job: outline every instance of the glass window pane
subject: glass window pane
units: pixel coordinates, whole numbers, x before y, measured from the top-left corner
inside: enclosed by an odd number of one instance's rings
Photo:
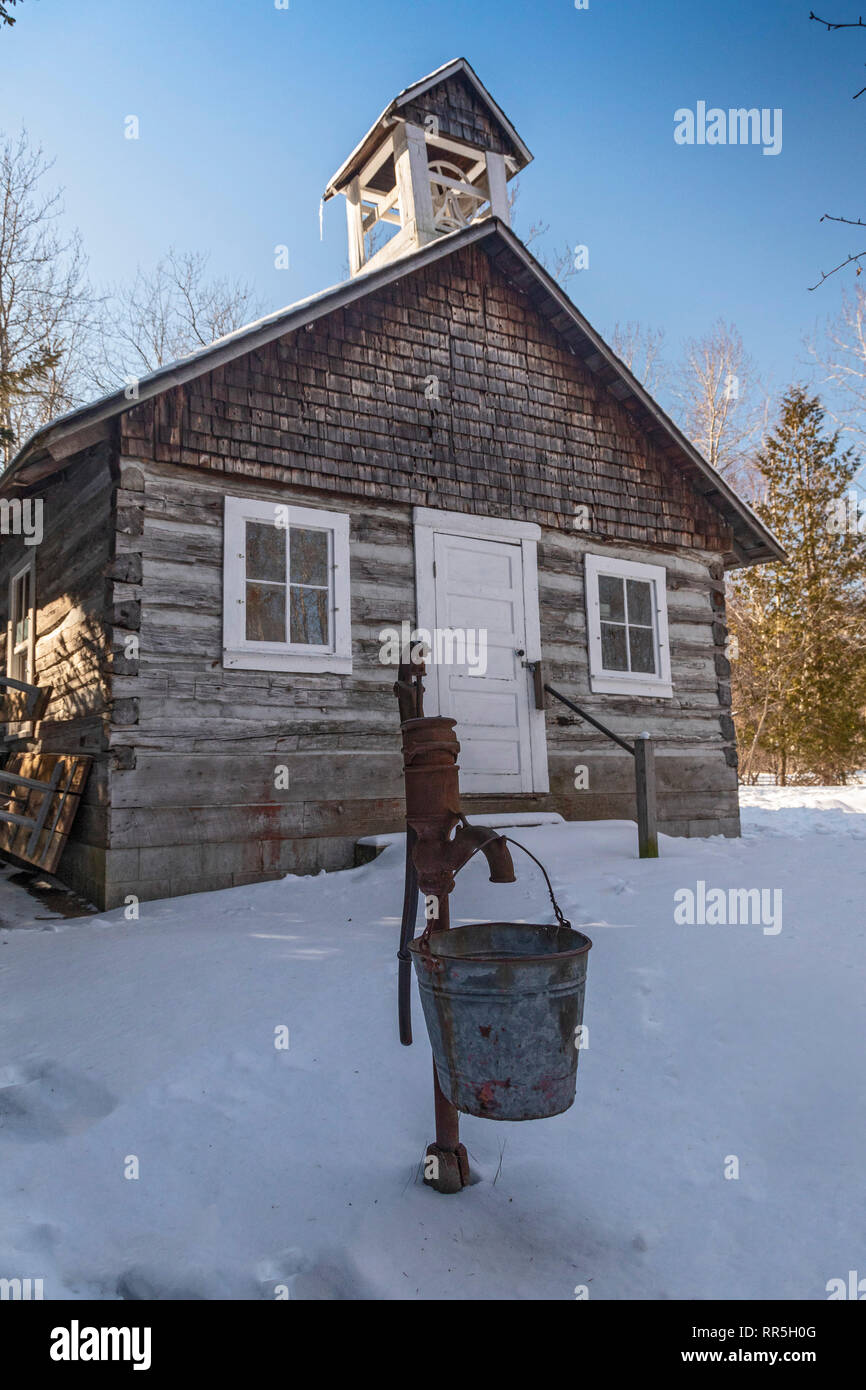
[[[329,594],[327,589],[303,588],[292,585],[291,590],[291,623],[290,640],[294,643],[324,646],[330,644],[329,619]]]
[[[286,579],[286,559],[285,555],[286,533],[284,529],[278,529],[274,524],[247,520],[246,525],[246,574],[248,579],[284,583]]]
[[[26,643],[29,637],[30,581],[31,577],[29,571],[17,578],[13,586],[12,607],[13,645]]]
[[[624,597],[623,581],[620,577],[605,575],[599,575],[598,581],[599,587],[600,615],[603,621],[625,621]]]
[[[647,627],[652,627],[651,583],[645,581],[627,580],[628,622]]]
[[[246,639],[252,641],[277,642],[284,643],[286,639],[286,589],[284,585],[251,583],[246,584]]]
[[[656,674],[655,656],[655,642],[652,628],[644,627],[628,627],[631,668],[633,672]]]
[[[328,586],[328,532],[290,527],[290,579],[292,583]]]
[[[626,631],[625,627],[601,623],[602,663],[603,668],[607,670],[626,671],[628,667],[626,651]]]

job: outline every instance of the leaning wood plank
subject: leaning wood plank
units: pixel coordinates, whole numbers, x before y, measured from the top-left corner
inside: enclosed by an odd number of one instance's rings
[[[54,872],[79,806],[92,759],[81,755],[24,753],[11,755],[0,777],[0,810],[4,814],[0,826],[0,850],[48,872]]]
[[[61,798],[65,793],[61,791],[59,785],[64,770],[59,760],[53,769],[46,788],[42,790],[39,809],[34,817],[32,829],[27,844],[27,857],[32,858],[36,853],[42,833],[52,809],[52,805],[59,790]]]

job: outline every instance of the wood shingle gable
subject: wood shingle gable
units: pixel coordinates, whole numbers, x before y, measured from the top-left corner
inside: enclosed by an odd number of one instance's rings
[[[121,454],[250,476],[365,498],[531,521],[559,530],[573,530],[576,505],[589,507],[591,535],[661,546],[691,545],[724,553],[732,546],[730,527],[655,444],[647,440],[634,419],[563,342],[558,332],[477,245],[472,245],[319,320],[304,333],[288,335],[127,412],[122,419]]]
[[[434,506],[484,507],[558,526],[569,525],[574,505],[588,502],[620,538],[655,538],[656,543],[701,544],[723,552],[728,564],[748,564],[782,556],[778,542],[718,473],[706,463],[513,233],[495,219],[489,219],[260,321],[141,381],[138,404],[119,393],[53,422],[28,441],[0,484],[3,490],[37,481],[120,417],[125,450],[149,448],[156,459],[223,469]],[[437,380],[440,400],[432,403],[425,392],[427,377]]]

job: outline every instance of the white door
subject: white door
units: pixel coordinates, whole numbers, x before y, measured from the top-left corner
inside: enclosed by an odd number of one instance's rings
[[[468,793],[531,792],[533,788],[531,723],[533,688],[529,673],[522,663],[526,656],[527,639],[522,546],[517,543],[436,532],[433,549],[436,628],[464,634],[465,651],[454,641],[450,654],[444,642],[441,656],[453,658],[430,665],[428,685],[438,696],[438,710],[426,709],[456,719],[461,751],[459,759],[461,788]],[[477,656],[486,654],[486,665]]]

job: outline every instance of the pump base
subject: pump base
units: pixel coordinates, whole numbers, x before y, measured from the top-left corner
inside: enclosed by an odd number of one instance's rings
[[[447,1150],[432,1142],[426,1151],[424,1182],[438,1192],[445,1194],[455,1194],[470,1183],[470,1172],[467,1151],[463,1144],[459,1143],[454,1150]]]

